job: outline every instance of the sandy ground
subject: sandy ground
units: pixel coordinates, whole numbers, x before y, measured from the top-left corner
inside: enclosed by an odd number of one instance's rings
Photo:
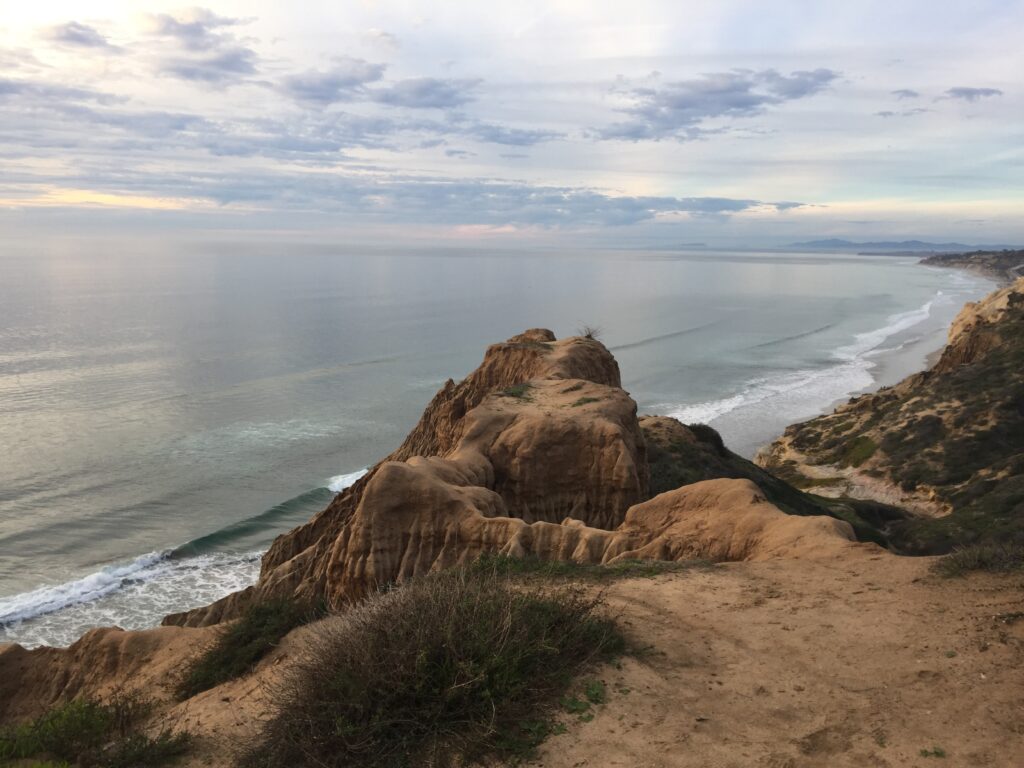
[[[651,646],[643,656],[597,672],[607,685],[608,699],[590,723],[568,721],[569,731],[546,742],[537,765],[547,768],[581,768],[585,766],[668,766],[801,768],[813,766],[1024,766],[1024,576],[975,576],[947,581],[929,574],[929,560],[904,558],[858,549],[830,561],[786,560],[718,566],[713,569],[613,584],[606,594],[635,642]],[[939,748],[946,757],[920,754]]]
[[[618,615],[632,644],[642,651],[591,673],[606,683],[607,702],[593,707],[594,719],[585,723],[567,712],[560,716],[568,732],[548,739],[534,764],[546,768],[622,767],[769,768],[939,766],[985,766],[1016,768],[1024,765],[1024,574],[943,579],[930,573],[931,559],[899,557],[862,543],[823,557],[784,558],[722,565],[611,583],[605,589],[609,610]],[[162,709],[152,726],[170,725],[193,732],[195,749],[182,766],[231,766],[234,750],[251,742],[273,696],[273,683],[305,645],[313,625],[294,631],[255,673]],[[159,679],[173,680],[172,671],[153,662],[147,667]],[[165,628],[156,632],[184,633],[208,631]]]

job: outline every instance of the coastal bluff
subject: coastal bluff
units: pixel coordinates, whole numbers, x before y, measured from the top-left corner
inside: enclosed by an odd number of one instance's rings
[[[828,516],[791,516],[777,508],[752,479],[706,472],[691,479],[702,481],[652,496],[645,423],[654,440],[670,426],[672,442],[699,443],[692,430],[672,420],[638,419],[636,404],[622,388],[617,362],[601,342],[584,336],[557,340],[551,330],[532,329],[488,348],[480,366],[459,383],[449,380],[427,406],[420,421],[398,449],[376,465],[309,522],[277,538],[263,558],[258,583],[209,606],[166,617],[165,625],[204,626],[231,619],[252,602],[281,597],[338,609],[392,583],[474,560],[485,553],[602,564],[633,558],[739,560],[797,553],[822,556],[855,540],[851,525]]]
[[[277,538],[253,587],[144,631],[94,628],[67,649],[0,646],[0,727],[18,727],[76,700],[112,701],[126,694],[148,702],[145,732],[188,734],[183,766],[239,766],[239,753],[281,708],[281,684],[364,611],[385,611],[406,591],[392,586],[491,554],[542,560],[627,566],[612,580],[573,583],[588,595],[599,593],[637,652],[591,670],[603,693],[586,719],[555,711],[563,726],[539,745],[536,761],[549,768],[615,765],[757,765],[808,768],[912,765],[925,750],[952,755],[950,764],[1010,766],[1024,748],[1019,672],[1024,654],[1021,587],[1012,578],[989,573],[951,581],[934,574],[935,558],[900,557],[863,538],[902,524],[907,514],[882,504],[808,494],[727,450],[715,430],[659,416],[638,416],[636,404],[621,387],[617,363],[600,341],[533,330],[489,347],[480,366],[461,382],[446,382],[404,443],[308,522]],[[184,696],[176,686],[181,674],[262,606],[298,605],[317,600],[333,610],[285,632],[234,676]],[[960,334],[1011,317],[979,306]],[[516,582],[523,590],[557,588],[556,576]],[[689,565],[653,568],[644,560],[691,561]],[[654,575],[628,575],[638,563]]]
[[[761,452],[756,460],[767,470],[797,486],[824,496],[856,497],[894,504],[914,513],[890,526],[894,548],[910,554],[941,554],[967,545],[1024,543],[1024,278],[1020,278],[978,301],[966,304],[950,327],[947,344],[931,369],[912,375],[893,386],[851,399],[831,413],[788,427],[785,434]]]

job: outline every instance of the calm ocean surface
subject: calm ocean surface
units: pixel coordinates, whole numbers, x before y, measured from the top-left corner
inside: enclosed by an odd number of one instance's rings
[[[446,378],[461,378],[479,363],[486,345],[532,327],[549,327],[562,337],[586,324],[597,326],[620,362],[625,386],[644,411],[713,424],[732,448],[748,456],[788,425],[854,393],[892,382],[924,366],[926,354],[942,346],[946,327],[963,303],[988,293],[992,283],[966,274],[923,267],[913,258],[729,252],[665,253],[356,252],[323,248],[219,245],[133,252],[129,249],[12,248],[0,252],[0,642],[67,644],[89,627],[113,624],[134,628],[155,625],[162,615],[211,601],[254,580],[260,554],[274,536],[305,520],[361,470],[396,447]]]

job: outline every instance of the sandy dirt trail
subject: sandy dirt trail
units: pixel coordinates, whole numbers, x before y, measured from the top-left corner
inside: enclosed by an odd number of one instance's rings
[[[871,545],[854,544],[827,558],[813,556],[724,564],[611,583],[604,589],[610,611],[617,613],[632,644],[643,651],[585,676],[604,680],[608,701],[593,708],[589,723],[563,712],[567,732],[548,739],[533,764],[545,768],[623,767],[778,768],[1024,766],[1024,574],[943,579],[930,573],[931,559],[896,557]],[[273,683],[305,645],[313,625],[294,631],[252,674],[161,710],[157,721],[193,732],[195,749],[182,766],[231,766],[233,750],[250,742],[273,697]],[[142,664],[146,672],[133,678],[151,693],[172,680],[182,655],[178,641],[197,640],[209,631],[167,627],[145,633],[114,633],[110,642],[139,644],[123,650],[122,663]],[[168,646],[158,651],[148,646],[165,636]],[[99,668],[100,682],[110,676]]]
[[[568,733],[549,739],[536,764],[550,768],[679,766],[800,768],[815,766],[1024,766],[1024,576],[974,576],[946,581],[929,573],[930,560],[902,558],[858,546],[832,560],[782,560],[724,565],[646,580],[623,581],[609,587],[606,595],[635,641],[652,646],[645,655],[599,671],[609,697],[591,722],[570,723]]]

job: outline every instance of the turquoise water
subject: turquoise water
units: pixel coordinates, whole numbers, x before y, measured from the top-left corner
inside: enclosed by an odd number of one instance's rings
[[[922,267],[912,258],[762,253],[365,252],[294,246],[147,246],[144,253],[122,243],[119,247],[8,247],[0,263],[0,641],[65,644],[91,625],[118,624],[131,628],[154,625],[164,613],[202,604],[251,582],[268,541],[325,506],[333,491],[398,444],[447,377],[461,378],[479,363],[486,345],[537,325],[567,336],[585,324],[597,326],[620,362],[624,384],[644,411],[714,424],[734,449],[749,455],[793,421],[812,416],[851,394],[892,382],[923,366],[926,354],[942,345],[946,326],[962,304],[991,290],[990,282],[958,272]]]

